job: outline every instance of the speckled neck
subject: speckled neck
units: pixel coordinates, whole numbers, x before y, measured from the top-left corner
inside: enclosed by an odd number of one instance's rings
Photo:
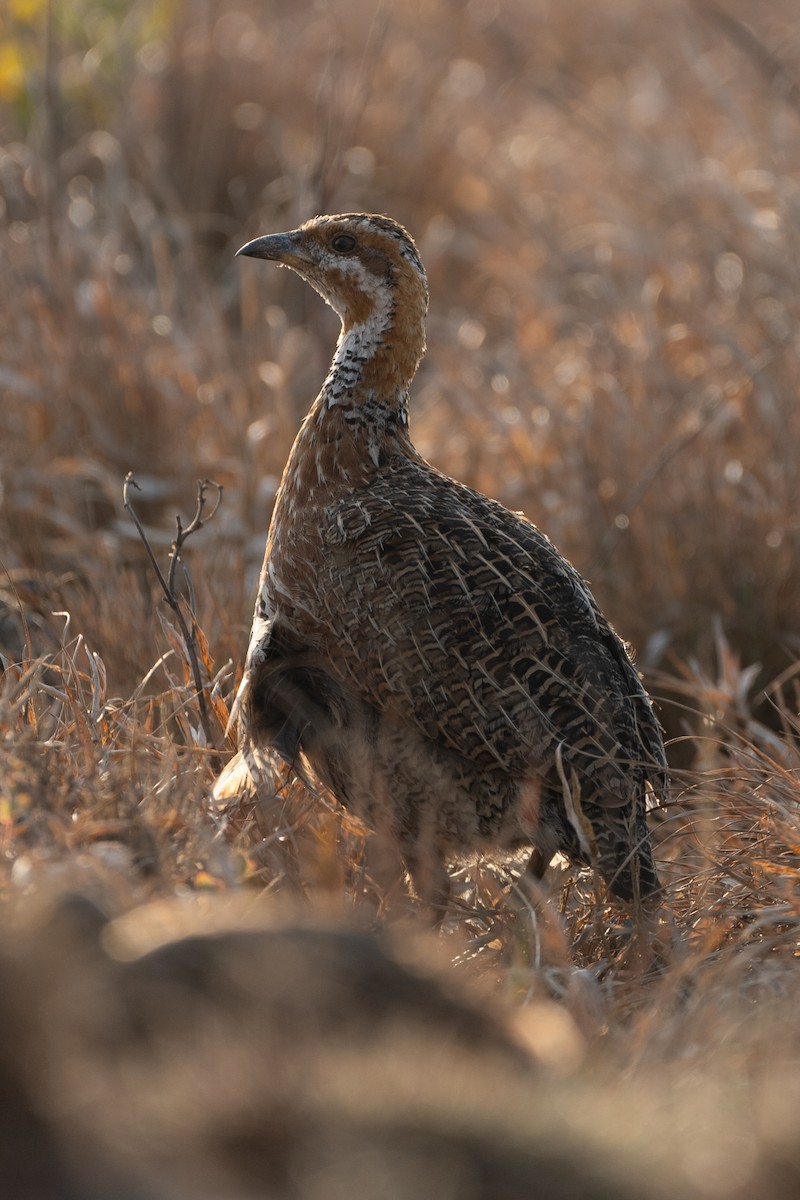
[[[343,486],[351,488],[365,485],[399,456],[419,458],[408,433],[408,391],[425,348],[426,296],[423,283],[411,275],[394,279],[394,285],[376,289],[367,297],[360,292],[358,302],[342,313],[342,329],[328,375],[294,443],[276,502],[276,512],[286,504],[296,510]]]
[[[370,363],[377,357],[384,358],[388,347],[393,343],[393,322],[394,312],[387,298],[384,303],[375,306],[367,319],[357,324],[344,321],[330,368],[317,402],[326,411],[337,406],[352,406],[374,397],[376,378]]]

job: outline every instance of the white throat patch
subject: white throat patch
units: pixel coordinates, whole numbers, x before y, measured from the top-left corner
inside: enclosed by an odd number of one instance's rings
[[[366,320],[354,325],[340,335],[330,370],[323,386],[327,408],[347,402],[352,391],[360,380],[362,366],[372,357],[375,350],[382,342],[382,336],[390,326],[393,313],[391,290],[387,285],[378,280],[355,258],[336,265],[354,275],[354,285],[372,301],[372,310]]]

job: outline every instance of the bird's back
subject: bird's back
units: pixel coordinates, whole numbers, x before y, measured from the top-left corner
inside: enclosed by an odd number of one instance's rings
[[[292,686],[318,698],[327,691],[335,718],[337,766],[331,767],[329,747],[311,758],[318,773],[361,810],[374,800],[375,775],[360,766],[372,743],[384,736],[393,748],[386,765],[400,779],[409,774],[408,756],[418,757],[424,776],[476,808],[485,792],[494,820],[475,822],[472,850],[489,841],[514,843],[521,832],[513,810],[538,782],[537,817],[553,845],[587,861],[594,854],[609,861],[605,875],[631,874],[623,860],[631,854],[632,838],[644,845],[646,882],[656,885],[643,818],[647,792],[657,796],[665,791],[663,747],[651,705],[625,647],[598,609],[585,582],[535,526],[486,497],[446,477],[415,456],[397,454],[366,487],[332,486],[301,512],[277,513],[264,585],[274,612],[272,668],[279,653],[293,660]],[[452,795],[436,794],[431,782],[426,803],[447,807]],[[461,841],[469,823],[457,822]],[[319,711],[305,722],[320,725]]]

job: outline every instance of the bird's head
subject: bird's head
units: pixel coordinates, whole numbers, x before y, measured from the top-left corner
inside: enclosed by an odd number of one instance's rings
[[[366,214],[316,216],[292,232],[267,235],[248,242],[237,254],[270,260],[292,269],[315,288],[340,316],[345,333],[355,326],[364,326],[375,319],[385,328],[392,328],[396,321],[423,325],[428,301],[427,278],[414,242],[405,229],[389,217]]]

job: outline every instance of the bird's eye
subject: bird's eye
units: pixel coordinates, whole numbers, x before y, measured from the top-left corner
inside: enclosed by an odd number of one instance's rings
[[[336,253],[343,254],[350,254],[356,249],[356,240],[352,235],[345,233],[339,233],[332,238],[330,243],[331,247]]]

